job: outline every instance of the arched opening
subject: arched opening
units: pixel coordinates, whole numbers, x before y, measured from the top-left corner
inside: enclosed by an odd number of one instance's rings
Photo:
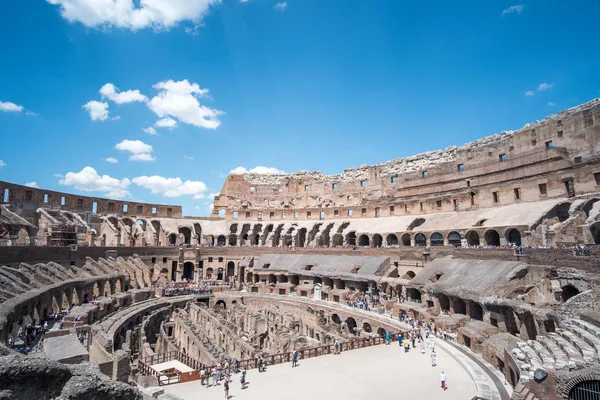
[[[600,222],[596,222],[590,226],[590,231],[591,233],[595,244],[600,244]]]
[[[442,235],[440,233],[436,232],[432,234],[430,238],[430,242],[431,246],[443,246],[444,244],[444,239]]]
[[[405,275],[409,278],[407,279],[412,279],[416,276],[415,272],[414,272],[410,270],[405,273]]]
[[[179,234],[183,236],[182,239],[183,244],[189,245],[190,243],[191,245],[191,232],[190,228],[186,227],[181,227],[183,228],[179,228]]]
[[[482,321],[483,319],[483,309],[481,305],[475,302],[470,302],[469,316],[473,319]]]
[[[226,310],[226,304],[224,300],[218,300],[215,304],[215,309],[220,310]]]
[[[103,291],[101,295],[106,297],[115,293],[112,293],[112,291],[110,281],[106,281],[104,285]]]
[[[386,242],[388,246],[397,246],[399,242],[397,236],[394,234],[388,234],[386,238]]]
[[[182,280],[189,280],[193,281],[194,279],[194,264],[191,262],[185,262],[183,267],[183,271]]]
[[[332,242],[333,240],[333,246],[335,247],[339,247],[343,246],[343,235],[341,234],[335,234],[333,237]]]
[[[521,233],[516,229],[510,229],[506,234],[506,238],[508,242],[516,245],[519,246],[521,245]]]
[[[570,299],[570,298],[579,294],[580,292],[578,289],[571,285],[567,285],[563,287],[562,286],[562,290],[561,297],[563,302],[565,302]]]
[[[339,315],[334,313],[331,317],[331,321],[336,324],[341,324],[341,320],[339,316]]]
[[[230,277],[234,276],[235,274],[235,264],[233,261],[229,261],[227,265],[227,276]]]
[[[497,231],[492,229],[487,231],[486,232],[484,236],[486,243],[486,245],[491,246],[500,246],[500,239],[499,235]]]
[[[466,316],[466,305],[464,301],[463,300],[459,298],[455,298],[453,301],[453,309],[454,313],[465,314]]]
[[[418,302],[420,303],[421,301],[421,294],[419,290],[412,288],[407,288],[406,291],[407,298],[411,301]]]
[[[426,237],[423,233],[419,233],[415,235],[415,245],[418,246],[425,246],[427,245],[427,241]]]
[[[469,246],[478,246],[480,245],[480,241],[479,234],[475,231],[469,231],[465,236],[466,239]]]
[[[232,246],[237,246],[237,235],[233,234],[232,233],[229,237],[229,245]]]
[[[369,238],[368,236],[363,234],[359,238],[359,246],[369,246]]]
[[[417,227],[422,225],[422,224],[426,222],[427,221],[423,218],[416,218],[416,219],[412,221],[410,225],[408,226],[408,230],[412,230]]]
[[[306,228],[301,228],[300,230],[299,228],[296,238],[296,247],[304,247],[304,245],[306,241],[306,235],[307,231]]]
[[[349,232],[346,236],[346,243],[350,246],[355,246],[356,244],[356,233],[354,232]]]
[[[206,238],[205,243],[206,244],[210,246],[214,246],[214,236],[210,235],[209,234]]]
[[[168,236],[169,244],[171,245],[175,245],[177,240],[177,235],[173,233]]]
[[[386,335],[386,330],[384,328],[380,327],[377,331],[377,334],[381,337],[385,337]]]
[[[383,240],[381,235],[377,234],[373,235],[373,247],[378,248],[382,247]]]
[[[363,328],[362,328],[364,332],[369,333],[373,332],[372,331],[372,328],[370,324],[366,322],[364,323],[363,324]]]
[[[442,311],[447,312],[450,310],[450,303],[449,298],[445,295],[441,293],[439,293],[437,297],[438,297],[440,308]]]
[[[586,380],[575,385],[570,391],[568,399],[571,400],[600,400],[600,380]]]
[[[401,241],[403,246],[411,246],[411,238],[410,234],[406,233],[401,236]]]
[[[221,281],[222,279],[223,281],[223,268],[219,267],[217,271],[217,280]]]
[[[213,278],[213,274],[214,274],[213,268],[210,268],[210,267],[206,269],[206,279],[211,279]]]
[[[254,246],[258,246],[260,243],[260,235],[259,233],[255,233],[252,238],[252,245]]]
[[[346,322],[346,324],[350,333],[355,334],[356,334],[356,330],[355,329],[357,326],[357,324],[354,318],[350,317],[348,317],[345,322]]]
[[[221,235],[217,237],[217,246],[222,246],[220,247],[226,246],[226,240],[225,236]]]
[[[453,246],[457,247],[461,247],[462,243],[461,236],[458,232],[452,231],[454,232],[450,232],[448,236],[448,243]]]

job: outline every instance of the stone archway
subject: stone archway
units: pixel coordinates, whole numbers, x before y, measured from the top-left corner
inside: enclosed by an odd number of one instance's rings
[[[487,246],[500,246],[500,237],[497,231],[492,229],[491,229],[487,231],[486,231],[484,236],[485,240]]]
[[[378,248],[382,247],[383,241],[382,236],[379,234],[374,234],[373,237],[372,241],[373,243],[373,247]]]
[[[184,263],[183,267],[183,271],[182,280],[189,280],[193,281],[194,279],[194,271],[195,267],[193,263],[188,261]]]
[[[470,246],[479,246],[480,244],[480,239],[479,234],[475,231],[469,231],[465,236],[466,241],[467,239],[467,244]]]
[[[364,234],[359,237],[359,246],[364,247],[365,247],[369,246],[370,242],[369,237],[366,235]]]
[[[406,233],[401,236],[401,241],[403,246],[411,246],[411,237],[409,233]]]
[[[389,234],[388,236],[387,234],[386,240],[387,246],[397,246],[399,242],[398,241],[398,237],[394,234]]]
[[[507,231],[505,236],[507,241],[508,242],[516,245],[519,246],[521,245],[521,233],[516,229],[511,229]]]

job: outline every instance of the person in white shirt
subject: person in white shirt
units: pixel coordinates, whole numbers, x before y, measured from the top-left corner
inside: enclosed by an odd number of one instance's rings
[[[440,375],[441,386],[444,391],[448,389],[447,388],[446,384],[447,378],[444,372],[443,371]]]

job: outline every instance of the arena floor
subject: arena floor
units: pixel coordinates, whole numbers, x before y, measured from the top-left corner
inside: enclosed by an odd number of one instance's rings
[[[469,375],[453,357],[437,346],[437,367],[432,367],[429,353],[421,355],[417,347],[406,354],[395,342],[388,346],[382,345],[345,352],[335,356],[331,355],[299,361],[299,366],[295,368],[288,364],[270,366],[265,373],[258,373],[255,369],[247,372],[247,389],[241,390],[238,375],[233,375],[233,381],[230,385],[230,398],[237,400],[304,400],[309,399],[346,400],[350,398],[383,399],[405,398],[425,400],[430,399],[469,400],[476,395],[475,385]],[[186,400],[199,399],[211,400],[224,398],[223,385],[205,388],[198,381],[189,383],[164,386],[165,392],[174,394]],[[448,391],[441,390],[439,377],[443,370],[447,376]]]

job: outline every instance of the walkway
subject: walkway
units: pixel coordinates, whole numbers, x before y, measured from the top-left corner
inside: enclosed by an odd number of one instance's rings
[[[332,355],[302,360],[297,368],[291,368],[291,364],[271,365],[265,373],[259,373],[255,370],[250,370],[247,375],[248,389],[240,390],[239,375],[234,375],[230,392],[232,400],[297,400],[316,399],[345,400],[352,398],[390,399],[403,398],[426,400],[430,399],[465,400],[472,399],[476,394],[476,387],[468,372],[454,358],[438,347],[438,367],[432,367],[429,353],[422,356],[416,348],[407,353],[403,352],[396,342],[388,346],[382,345],[345,352],[337,356]],[[176,395],[185,400],[214,400],[224,398],[223,386],[204,388],[196,381],[188,383],[164,386],[165,392]],[[448,378],[448,390],[443,392],[439,384],[439,376],[443,369]]]

